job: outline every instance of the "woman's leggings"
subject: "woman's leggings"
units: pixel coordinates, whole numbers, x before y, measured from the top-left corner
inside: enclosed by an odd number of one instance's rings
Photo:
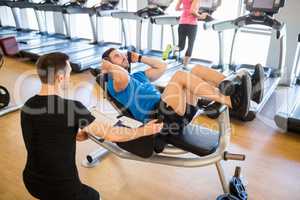
[[[178,48],[179,46],[179,51],[182,51],[185,47],[186,42],[186,38],[188,38],[188,46],[187,50],[184,56],[191,57],[195,40],[197,32],[197,25],[184,24],[180,24],[178,30],[178,35],[179,41]]]

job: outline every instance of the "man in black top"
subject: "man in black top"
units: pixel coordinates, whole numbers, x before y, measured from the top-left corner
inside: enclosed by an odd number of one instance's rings
[[[21,120],[22,132],[27,152],[27,162],[23,174],[24,183],[30,194],[39,199],[46,200],[100,200],[99,193],[92,188],[81,183],[75,162],[76,141],[82,141],[88,138],[86,133],[90,132],[107,140],[115,142],[123,142],[158,133],[162,127],[162,124],[152,121],[142,127],[134,129],[112,127],[110,125],[99,122],[80,102],[63,98],[63,91],[68,84],[71,70],[67,55],[60,53],[53,53],[42,56],[37,63],[37,71],[42,84],[40,92],[28,100],[23,107],[21,113]]]

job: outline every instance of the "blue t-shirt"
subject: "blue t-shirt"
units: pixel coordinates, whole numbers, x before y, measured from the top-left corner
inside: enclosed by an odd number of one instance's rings
[[[113,81],[111,77],[108,80],[108,92],[119,102],[124,106],[128,108],[133,115],[135,119],[144,122],[148,119],[149,112],[153,110],[161,98],[161,93],[157,90],[155,86],[153,86],[148,78],[145,74],[145,72],[137,72],[129,75],[129,82],[127,88],[120,92],[115,92],[113,85]]]

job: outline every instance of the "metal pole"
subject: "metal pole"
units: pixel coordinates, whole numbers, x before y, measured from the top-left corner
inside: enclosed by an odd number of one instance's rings
[[[174,48],[176,45],[176,39],[175,36],[176,38],[175,33],[175,29],[174,25],[171,25],[172,37],[172,43]]]
[[[136,34],[137,32],[136,37],[136,47],[138,52],[142,50],[142,49],[141,45],[142,46],[141,42],[142,44],[141,38],[142,40],[142,32],[143,20],[139,20],[138,22],[137,20],[137,30]]]
[[[42,33],[46,32],[45,31],[44,28],[42,24],[43,24],[39,14],[40,11],[34,9],[34,12],[37,20],[39,32]]]
[[[279,63],[278,70],[279,70],[281,78],[281,82],[284,77],[284,73],[287,71],[286,66],[286,48],[287,44],[286,37],[286,26],[285,23],[279,33],[280,35],[280,46]],[[285,85],[289,85],[290,83],[289,84],[285,84]],[[283,83],[279,83],[281,84]]]
[[[122,33],[123,38],[122,36],[122,38],[124,42],[124,48],[127,48],[127,32],[126,34],[124,19],[120,19],[121,21],[121,26],[122,32],[121,30]]]
[[[66,30],[66,34],[68,38],[71,38],[71,30],[69,24],[70,26],[70,21],[69,14],[62,14],[64,23],[64,26]]]
[[[234,33],[232,41],[230,53],[229,64],[231,67],[234,63],[235,65],[233,58],[235,45],[237,33],[238,33],[238,29],[237,27],[234,31]]]
[[[147,48],[148,50],[152,50],[152,45],[153,31],[153,24],[149,22],[148,21],[148,25],[147,38]]]
[[[17,30],[21,30],[21,27],[19,17],[18,8],[11,8],[15,23],[16,27]]]
[[[160,50],[164,49],[163,48],[163,44],[164,40],[163,39],[164,29],[164,25],[161,25],[161,36],[160,40],[161,38],[160,45]]]
[[[95,43],[99,42],[98,39],[98,31],[97,33],[98,27],[98,22],[97,18],[98,19],[96,15],[96,19],[94,22],[94,16],[93,14],[89,14],[90,25],[91,25],[93,37],[93,43]]]
[[[218,161],[217,163],[216,161],[216,165],[215,163],[217,169],[220,181],[222,185],[223,192],[225,193],[229,193],[229,186],[226,179],[224,171],[221,165],[220,161]]]
[[[223,72],[228,70],[229,69],[225,69],[224,56],[224,32],[222,31],[218,31],[219,48],[219,59],[218,68],[221,68]]]

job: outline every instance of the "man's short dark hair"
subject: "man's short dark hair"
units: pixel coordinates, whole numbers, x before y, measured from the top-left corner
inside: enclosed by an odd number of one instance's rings
[[[44,55],[39,58],[36,64],[37,68],[37,72],[42,83],[49,84],[53,84],[55,81],[55,74],[56,76],[58,72],[62,71],[66,72],[67,62],[69,60],[69,56],[63,53],[55,52],[56,53],[52,53],[46,54]]]
[[[110,48],[104,52],[102,56],[102,59],[110,60],[110,57],[109,57],[112,51],[116,50],[116,48]]]

